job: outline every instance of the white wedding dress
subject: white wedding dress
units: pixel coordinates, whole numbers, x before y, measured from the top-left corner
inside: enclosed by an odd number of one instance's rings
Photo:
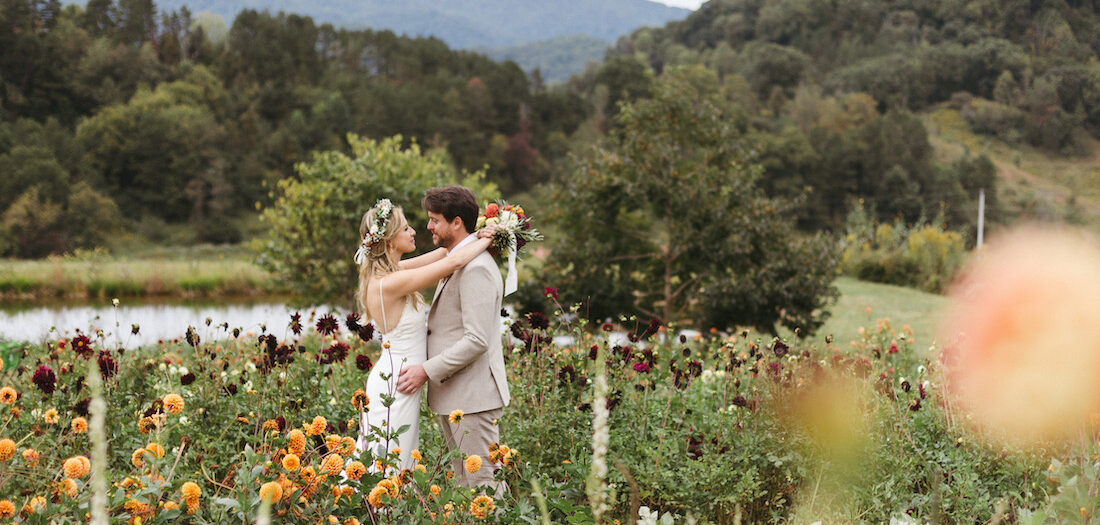
[[[357,451],[370,450],[375,459],[400,447],[399,469],[412,468],[415,464],[411,457],[411,450],[418,448],[420,407],[423,388],[410,395],[398,392],[396,387],[401,369],[408,366],[421,364],[426,360],[427,348],[427,306],[415,305],[413,300],[407,299],[398,324],[387,333],[381,335],[384,347],[378,360],[369,372],[365,390],[369,398],[368,411],[361,417]],[[389,434],[408,424],[407,429],[392,439],[384,441],[371,428],[377,426]],[[392,406],[386,407],[383,403],[382,394],[395,397]],[[384,305],[382,311],[382,326],[387,325]],[[383,278],[379,283],[379,293],[381,294]],[[385,342],[389,342],[389,349],[385,348]],[[369,467],[374,470],[373,464]]]

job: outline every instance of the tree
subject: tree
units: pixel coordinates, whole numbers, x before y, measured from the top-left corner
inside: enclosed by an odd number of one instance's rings
[[[553,217],[563,234],[542,277],[562,290],[568,301],[584,300],[588,314],[594,319],[631,312],[699,326],[724,328],[748,325],[774,333],[777,323],[809,333],[821,324],[827,314],[821,310],[837,293],[831,285],[836,261],[834,245],[822,236],[802,238],[795,232],[792,208],[798,203],[767,198],[757,184],[762,169],[749,161],[750,145],[733,124],[714,88],[718,84],[712,72],[695,67],[673,70],[657,79],[651,98],[623,105],[611,148],[596,150],[593,160],[582,162],[573,174],[556,182]]]
[[[84,165],[89,172],[102,179],[104,188],[116,199],[125,215],[132,218],[145,214],[155,215],[169,221],[182,221],[190,217],[191,207],[184,189],[190,181],[216,168],[224,130],[200,97],[209,93],[182,79],[174,83],[162,84],[153,92],[139,90],[128,103],[105,108],[79,125],[77,129],[77,141],[85,148]]]
[[[268,237],[260,246],[259,263],[283,281],[306,303],[338,302],[351,305],[358,277],[353,259],[359,240],[359,227],[363,214],[379,199],[385,197],[403,208],[406,217],[418,233],[417,246],[425,250],[430,247],[430,236],[425,228],[427,217],[420,204],[426,189],[458,182],[471,188],[482,201],[496,199],[499,195],[495,185],[485,183],[483,172],[460,175],[454,171],[445,152],[436,149],[423,154],[416,142],[402,150],[402,136],[376,141],[349,134],[352,156],[333,151],[317,153],[311,161],[296,165],[297,177],[279,181],[277,201],[263,212],[261,219],[271,227]]]

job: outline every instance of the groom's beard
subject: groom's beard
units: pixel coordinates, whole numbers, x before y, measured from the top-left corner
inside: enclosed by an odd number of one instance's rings
[[[433,233],[433,241],[434,245],[438,247],[442,247],[450,250],[454,243],[453,244],[454,235],[449,235],[445,236],[441,234]]]

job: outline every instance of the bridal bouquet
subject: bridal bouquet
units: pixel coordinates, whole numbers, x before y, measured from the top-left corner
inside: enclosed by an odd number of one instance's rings
[[[496,226],[496,231],[490,249],[501,256],[506,257],[508,261],[508,274],[505,281],[504,295],[509,295],[518,289],[518,277],[516,272],[515,263],[519,252],[524,249],[529,242],[543,240],[542,234],[532,227],[531,219],[524,211],[522,207],[508,204],[503,202],[497,203],[489,203],[477,220],[475,229],[479,230],[489,226]]]

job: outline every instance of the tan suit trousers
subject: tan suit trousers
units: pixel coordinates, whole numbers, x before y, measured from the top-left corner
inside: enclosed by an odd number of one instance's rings
[[[505,483],[494,480],[494,470],[498,467],[488,460],[490,442],[499,442],[499,427],[494,424],[503,414],[502,407],[477,413],[465,414],[458,424],[451,423],[446,415],[438,416],[449,451],[461,451],[461,457],[452,459],[452,466],[457,484],[469,488],[484,486],[493,486],[500,495],[505,489]],[[482,458],[482,467],[475,473],[466,472],[464,463],[466,458],[475,454]]]

